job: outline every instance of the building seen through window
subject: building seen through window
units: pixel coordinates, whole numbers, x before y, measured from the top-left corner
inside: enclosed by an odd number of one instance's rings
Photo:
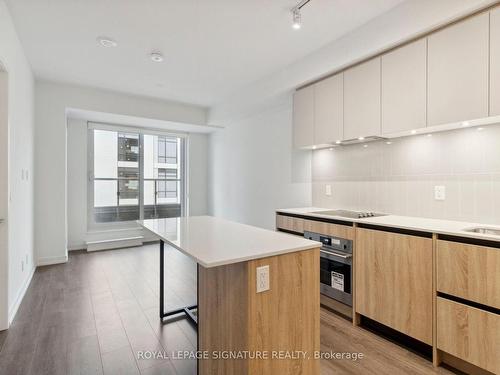
[[[93,224],[112,222],[131,221],[141,219],[169,217],[176,217],[181,215],[183,202],[182,189],[184,182],[182,156],[183,139],[178,137],[139,133],[91,129],[93,140],[93,177],[91,191],[93,204],[91,208],[93,212],[92,218]]]

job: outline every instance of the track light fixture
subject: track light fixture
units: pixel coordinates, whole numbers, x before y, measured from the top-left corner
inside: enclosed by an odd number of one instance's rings
[[[305,5],[311,1],[312,0],[303,0],[298,4],[291,10],[292,14],[292,28],[296,30],[300,29],[302,25],[301,16],[301,10]]]

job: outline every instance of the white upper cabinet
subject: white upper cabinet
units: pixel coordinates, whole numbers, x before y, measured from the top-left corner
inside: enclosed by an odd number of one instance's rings
[[[484,117],[488,116],[488,82],[489,48],[489,14],[486,12],[446,28],[428,37],[428,95],[427,100],[428,122],[429,126]]]
[[[310,147],[314,144],[314,140],[313,136],[314,132],[314,86],[309,86],[295,92],[293,100],[293,146],[296,148]]]
[[[490,16],[490,116],[500,115],[500,6],[491,11]]]
[[[380,88],[380,57],[378,57],[349,69],[344,72],[344,139],[352,139],[362,137],[380,135],[380,111],[381,107],[380,96],[381,93]]]
[[[426,69],[427,50],[426,39],[422,39],[399,48],[382,56],[381,61],[381,122],[382,134],[396,133],[426,127],[426,84],[427,74]]]
[[[316,83],[314,87],[314,144],[320,144],[330,143],[343,139],[343,72]]]

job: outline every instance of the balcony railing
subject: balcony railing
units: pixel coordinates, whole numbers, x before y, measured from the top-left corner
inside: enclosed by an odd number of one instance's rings
[[[121,177],[115,178],[94,178],[94,181],[116,181],[116,205],[110,204],[109,205],[103,204],[94,207],[94,222],[132,221],[140,218],[140,180],[136,178]],[[181,204],[179,187],[181,179],[143,178],[143,215],[144,219],[154,218],[177,217],[181,215]],[[175,190],[164,190],[160,185],[161,182],[175,182]],[[135,182],[137,189],[130,188],[124,184],[127,182]],[[151,188],[146,188],[146,184],[153,182],[153,188],[152,195],[149,193]],[[163,192],[168,193],[173,193],[173,197],[161,197]]]

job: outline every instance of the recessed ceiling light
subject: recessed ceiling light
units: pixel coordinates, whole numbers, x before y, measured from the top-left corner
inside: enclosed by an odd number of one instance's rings
[[[314,145],[312,147],[313,151],[314,150],[318,147]]]
[[[415,130],[411,130],[411,134],[416,134],[417,132],[417,130],[413,129]]]
[[[369,146],[366,144],[364,144],[363,147],[366,148]]]
[[[463,121],[465,122],[462,122],[462,126],[465,127],[469,126],[471,124],[467,121]]]
[[[337,144],[341,144],[341,140],[337,140],[335,143]]]
[[[386,142],[387,145],[390,145],[394,142],[389,141]]]
[[[101,46],[109,48],[110,47],[117,47],[117,45],[118,45],[116,41],[110,38],[106,37],[98,37],[97,40],[98,42]]]
[[[328,149],[331,151],[333,151],[335,149],[332,147]]]
[[[485,129],[483,127],[479,127],[478,129],[477,127],[477,131],[482,131]]]
[[[154,62],[155,62],[159,63],[164,61],[164,59],[163,55],[159,52],[152,52],[150,55],[151,60]]]
[[[432,134],[428,133],[430,134],[426,134],[427,137],[432,137]]]
[[[360,137],[357,139],[361,141],[365,139],[364,137]]]

